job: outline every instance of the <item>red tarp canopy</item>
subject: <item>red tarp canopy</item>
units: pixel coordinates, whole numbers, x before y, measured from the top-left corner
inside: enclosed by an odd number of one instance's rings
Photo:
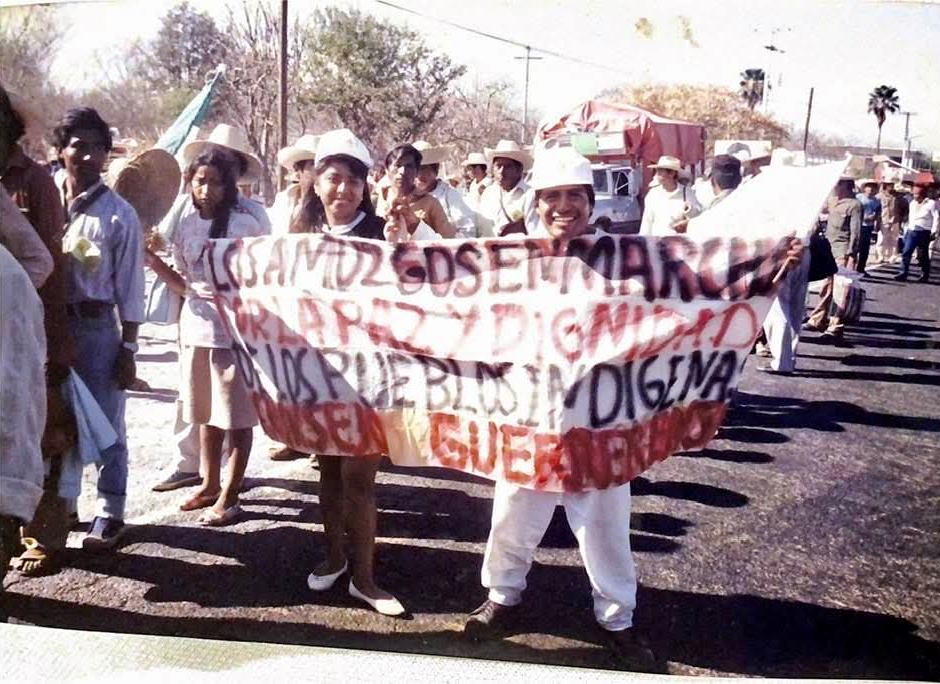
[[[623,133],[627,154],[637,161],[649,164],[655,163],[661,155],[670,155],[679,158],[683,165],[693,165],[704,161],[706,131],[704,125],[683,121],[668,119],[634,106],[590,100],[579,105],[557,119],[543,124],[536,133],[537,140],[545,140],[561,135],[583,133]],[[644,177],[649,177],[644,168]]]

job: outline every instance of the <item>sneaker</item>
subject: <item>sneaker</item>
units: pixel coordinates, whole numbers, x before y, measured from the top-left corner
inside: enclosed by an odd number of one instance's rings
[[[82,544],[83,549],[88,550],[105,550],[114,547],[117,543],[125,530],[125,526],[123,520],[104,518],[99,516],[95,518],[89,531],[84,538]]]
[[[464,635],[474,641],[497,638],[505,632],[518,613],[518,606],[506,606],[487,599],[484,603],[471,613],[464,626]]]
[[[198,485],[202,483],[202,477],[197,473],[190,473],[177,470],[175,471],[165,479],[152,487],[152,491],[159,492],[163,492],[175,490],[180,488]]]
[[[632,671],[652,673],[665,671],[662,665],[658,663],[646,639],[638,633],[637,628],[629,628],[624,630],[616,631],[604,630],[606,646],[620,663]]]

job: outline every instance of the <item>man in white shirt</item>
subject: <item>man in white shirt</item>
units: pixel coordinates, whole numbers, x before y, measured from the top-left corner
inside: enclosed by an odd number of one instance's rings
[[[643,215],[639,234],[645,236],[666,236],[684,232],[688,219],[698,214],[701,210],[694,192],[685,184],[680,182],[681,164],[678,158],[670,156],[661,156],[657,163],[648,167],[656,170],[656,178],[660,184],[650,188],[645,198]]]
[[[608,647],[634,669],[649,670],[657,666],[654,656],[633,623],[637,586],[636,570],[630,546],[630,518],[631,496],[629,483],[591,491],[557,492],[528,489],[500,479],[494,489],[491,529],[488,537],[481,574],[482,585],[488,590],[487,600],[468,616],[463,633],[473,641],[500,637],[510,630],[524,609],[522,602],[528,575],[538,546],[558,505],[562,505],[575,537],[592,591],[594,617]],[[533,196],[539,220],[531,234],[561,241],[574,239],[588,232],[595,201],[591,167],[588,160],[568,147],[539,151],[532,177]]]
[[[467,159],[462,162],[462,166],[471,180],[464,196],[466,203],[472,210],[477,211],[483,192],[493,183],[493,179],[488,175],[488,164],[485,155],[481,153],[469,153]]]
[[[929,247],[931,239],[936,239],[940,223],[936,201],[928,198],[926,194],[927,187],[923,184],[914,184],[912,198],[909,204],[908,226],[904,236],[904,244],[902,254],[902,272],[894,277],[897,281],[907,281],[912,255],[917,251],[918,263],[922,272],[919,282],[928,282],[930,271],[930,260]]]
[[[531,166],[532,160],[531,155],[516,142],[502,139],[494,149],[486,149],[486,157],[491,160],[495,182],[483,192],[477,212],[477,227],[479,237],[501,236],[510,224],[522,226],[527,208],[526,195],[528,188],[523,179],[525,171]]]
[[[312,185],[315,178],[314,163],[319,135],[304,134],[292,145],[281,149],[277,155],[279,165],[296,175],[299,182],[293,183],[276,195],[272,206],[268,211],[272,235],[284,235],[290,232],[290,226],[300,208],[304,194]]]
[[[429,195],[435,198],[443,208],[449,221],[456,229],[456,238],[470,238],[477,237],[474,213],[467,204],[460,192],[439,178],[440,166],[449,154],[449,149],[445,147],[433,147],[425,141],[416,141],[412,146],[422,154],[422,162],[415,181],[416,193],[420,195]]]

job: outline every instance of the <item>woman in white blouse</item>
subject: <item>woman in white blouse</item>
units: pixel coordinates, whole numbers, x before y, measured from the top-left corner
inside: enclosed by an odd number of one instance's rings
[[[172,254],[177,270],[172,269],[153,253],[148,251],[148,266],[177,293],[186,298],[180,317],[181,391],[184,420],[200,427],[200,455],[204,476],[202,484],[192,497],[182,504],[181,510],[207,509],[199,519],[201,524],[215,526],[230,524],[239,514],[238,493],[242,483],[252,444],[252,431],[258,420],[232,351],[233,342],[224,325],[214,301],[202,257],[210,239],[258,236],[269,232],[252,215],[238,206],[237,160],[224,150],[212,149],[194,159],[184,177],[197,211],[182,219],[172,239]],[[227,480],[221,483],[220,475],[223,441],[227,434],[231,447]]]

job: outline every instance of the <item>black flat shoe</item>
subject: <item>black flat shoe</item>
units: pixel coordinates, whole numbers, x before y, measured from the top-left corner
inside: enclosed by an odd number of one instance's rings
[[[487,599],[484,603],[471,613],[464,626],[464,636],[473,641],[479,641],[501,637],[508,629],[518,613],[518,606],[506,606]]]
[[[663,664],[658,662],[647,640],[634,627],[619,631],[613,631],[603,630],[605,635],[605,645],[621,665],[632,671],[651,673],[664,673],[668,671]]]

